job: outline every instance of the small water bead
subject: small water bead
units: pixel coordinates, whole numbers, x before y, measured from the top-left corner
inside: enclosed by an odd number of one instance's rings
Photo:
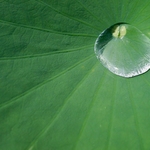
[[[96,54],[97,57],[103,65],[113,73],[120,76],[127,77],[131,77],[139,75],[149,70],[150,66],[150,39],[144,35],[141,31],[134,27],[128,24],[123,23],[119,23],[110,27],[101,33],[97,39],[95,43],[94,50]]]

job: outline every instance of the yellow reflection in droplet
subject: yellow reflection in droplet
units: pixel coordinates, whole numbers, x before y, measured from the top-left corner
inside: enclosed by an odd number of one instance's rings
[[[118,26],[114,26],[114,28],[112,30],[112,35],[117,38],[121,38],[122,39],[126,34],[127,33],[126,28],[124,25],[116,25]]]

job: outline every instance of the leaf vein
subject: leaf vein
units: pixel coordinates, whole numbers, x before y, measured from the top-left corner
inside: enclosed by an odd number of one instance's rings
[[[78,144],[81,137],[83,133],[83,131],[84,131],[87,124],[87,122],[90,116],[94,103],[96,100],[97,95],[99,92],[102,86],[105,79],[106,73],[105,71],[103,75],[104,76],[102,76],[100,81],[99,82],[98,87],[97,85],[97,90],[96,90],[94,95],[93,98],[92,103],[91,101],[90,105],[88,109],[88,112],[84,119],[82,126],[80,130],[79,135],[76,141],[73,149],[75,150],[77,148],[77,144]]]
[[[81,85],[87,78],[90,74],[91,73],[92,73],[93,68],[95,68],[95,64],[94,67],[93,66],[89,71],[82,79],[76,86],[68,96],[65,100],[63,104],[59,110],[58,111],[56,115],[55,115],[50,123],[48,123],[48,126],[47,126],[42,130],[40,134],[36,136],[34,140],[33,140],[29,146],[29,150],[31,146],[33,148],[38,140],[48,132],[48,131],[59,117],[59,116],[64,109],[70,98]]]
[[[91,55],[87,57],[78,62],[65,70],[51,78],[45,81],[44,81],[41,83],[28,90],[17,96],[13,98],[7,102],[4,103],[0,105],[0,109],[2,109],[9,106],[10,105],[11,105],[19,101],[20,100],[22,100],[20,98],[28,94],[29,94],[35,90],[41,87],[47,83],[61,76],[70,70],[75,68],[76,66],[80,65],[80,64],[85,62],[94,56],[92,55]]]
[[[92,49],[93,45],[92,43],[91,45],[79,47],[78,48],[63,50],[55,51],[47,53],[40,54],[30,55],[23,56],[9,57],[4,57],[0,58],[0,62],[2,60],[7,60],[22,59],[28,59],[36,57],[41,57],[53,55],[58,54],[64,53],[73,52],[81,50],[85,50],[86,48],[90,48],[91,47]]]
[[[89,27],[91,27],[91,28],[99,31],[100,30],[99,27],[96,27],[86,22],[71,16],[58,10],[55,8],[54,8],[48,4],[43,1],[39,0],[34,0],[42,4],[47,6],[56,12],[60,14],[61,14],[61,15],[73,20],[83,24]]]
[[[108,150],[110,146],[111,137],[112,135],[113,122],[114,116],[113,118],[114,114],[114,108],[116,96],[117,91],[116,88],[117,80],[115,80],[113,86],[114,84],[113,89],[114,89],[113,96],[113,97],[111,101],[111,105],[110,116],[110,120],[108,129],[108,133],[107,142],[105,148],[105,150]]]
[[[25,28],[29,29],[36,30],[44,32],[49,32],[50,33],[63,35],[74,36],[89,37],[97,37],[97,35],[91,34],[78,33],[74,33],[64,32],[53,30],[48,29],[44,29],[37,27],[35,27],[27,25],[20,24],[12,22],[1,20],[0,21],[1,24],[11,25],[12,26]]]
[[[134,120],[135,125],[139,139],[140,149],[143,150],[145,149],[143,143],[142,137],[140,129],[139,124],[138,116],[135,104],[133,98],[132,90],[130,85],[130,81],[128,79],[128,84],[127,82],[128,86],[129,96],[132,109],[133,110]]]

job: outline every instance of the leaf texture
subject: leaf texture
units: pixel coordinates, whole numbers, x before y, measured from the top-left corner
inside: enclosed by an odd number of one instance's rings
[[[96,58],[94,51],[94,44],[96,39],[101,32],[113,24],[120,22],[126,22],[131,24],[139,29],[148,37],[150,37],[150,19],[149,15],[150,7],[148,0],[121,0],[99,0],[92,1],[88,0],[35,0],[0,0],[0,103],[0,149],[3,150],[9,149],[14,150],[121,150],[125,150],[129,149],[136,150],[149,150],[150,145],[149,141],[150,137],[150,108],[149,94],[150,88],[150,71],[144,74],[136,77],[127,79],[114,75],[103,67]]]

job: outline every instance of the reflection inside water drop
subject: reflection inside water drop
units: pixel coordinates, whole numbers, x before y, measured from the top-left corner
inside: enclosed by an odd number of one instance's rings
[[[128,24],[123,23],[119,23],[110,27],[101,33],[97,39],[95,43],[94,50],[98,59],[100,60],[102,64],[112,72],[117,75],[125,77],[131,77],[139,75],[149,70],[150,66],[150,39],[144,35],[141,31],[134,27]]]

